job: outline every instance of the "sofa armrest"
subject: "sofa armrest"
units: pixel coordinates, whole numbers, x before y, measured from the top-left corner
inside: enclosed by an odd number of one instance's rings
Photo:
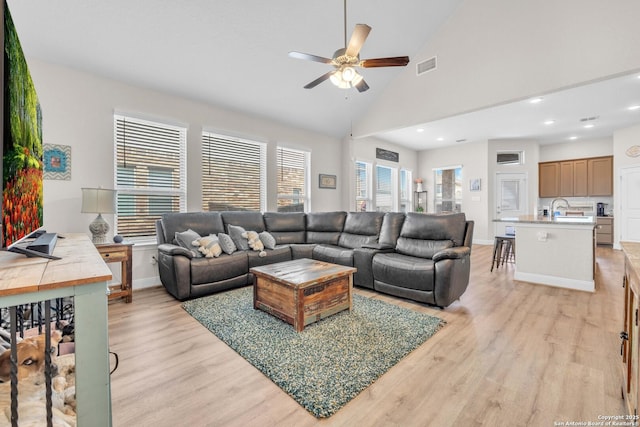
[[[469,247],[459,246],[460,247],[455,247],[444,249],[435,253],[432,258],[434,262],[437,262],[444,259],[459,259],[465,257],[469,255],[471,250]]]
[[[187,258],[192,259],[194,256],[193,252],[183,247],[171,244],[160,244],[157,248],[159,253],[171,256],[178,255],[186,256]]]
[[[394,249],[394,246],[387,244],[373,243],[370,243],[362,245],[362,248],[371,249],[383,250]]]

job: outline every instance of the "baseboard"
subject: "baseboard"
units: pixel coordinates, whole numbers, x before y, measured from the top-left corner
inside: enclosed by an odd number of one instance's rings
[[[514,273],[514,280],[522,281],[550,286],[589,292],[595,292],[595,282],[592,280],[581,280],[564,278],[553,276],[531,273],[518,272],[517,269]]]
[[[493,245],[494,243],[494,241],[493,240],[475,239],[474,238],[473,244],[484,245]]]
[[[137,290],[147,288],[159,286],[161,286],[161,282],[159,276],[155,276],[157,277],[152,277],[133,280],[132,286],[133,290]]]

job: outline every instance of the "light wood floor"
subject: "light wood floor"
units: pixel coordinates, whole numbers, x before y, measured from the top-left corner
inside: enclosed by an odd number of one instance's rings
[[[598,421],[598,415],[622,415],[620,338],[623,298],[622,282],[623,260],[621,252],[602,248],[597,249],[597,290],[593,294],[513,281],[513,265],[489,272],[492,246],[473,246],[471,283],[461,300],[442,310],[358,289],[357,293],[439,316],[449,322],[446,326],[329,419],[317,420],[262,374],[187,314],[161,287],[135,292],[133,303],[111,302],[109,306],[110,348],[120,355],[120,367],[111,377],[114,426],[375,426],[553,426],[555,422],[580,421]]]

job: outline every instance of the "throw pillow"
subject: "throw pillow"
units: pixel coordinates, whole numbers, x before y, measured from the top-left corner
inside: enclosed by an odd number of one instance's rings
[[[215,257],[217,258],[222,252],[218,237],[212,233],[211,235],[201,238],[193,242],[193,246],[199,246],[198,251],[208,258]]]
[[[276,244],[276,239],[270,233],[266,231],[259,233],[259,237],[262,242],[263,243],[265,248],[270,249],[275,249],[277,242]]]
[[[193,244],[194,241],[200,239],[201,237],[198,233],[190,229],[186,231],[182,232],[176,232],[174,237],[179,246],[191,251],[194,257],[204,257],[199,251],[197,251]]]
[[[233,241],[229,235],[223,233],[219,233],[217,236],[219,240],[219,244],[221,248],[225,253],[230,255],[231,254],[237,250],[236,246]]]
[[[248,242],[246,237],[243,237],[243,234],[247,232],[243,227],[232,225],[228,225],[228,233],[235,245],[238,250],[249,250]]]

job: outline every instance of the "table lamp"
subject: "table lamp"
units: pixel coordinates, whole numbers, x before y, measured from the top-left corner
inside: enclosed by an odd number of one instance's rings
[[[102,217],[102,213],[108,214],[115,213],[115,198],[116,191],[114,190],[99,188],[82,188],[82,213],[97,213],[98,215],[89,226],[92,236],[92,242],[95,244],[107,243],[106,235],[109,230],[109,225]]]

